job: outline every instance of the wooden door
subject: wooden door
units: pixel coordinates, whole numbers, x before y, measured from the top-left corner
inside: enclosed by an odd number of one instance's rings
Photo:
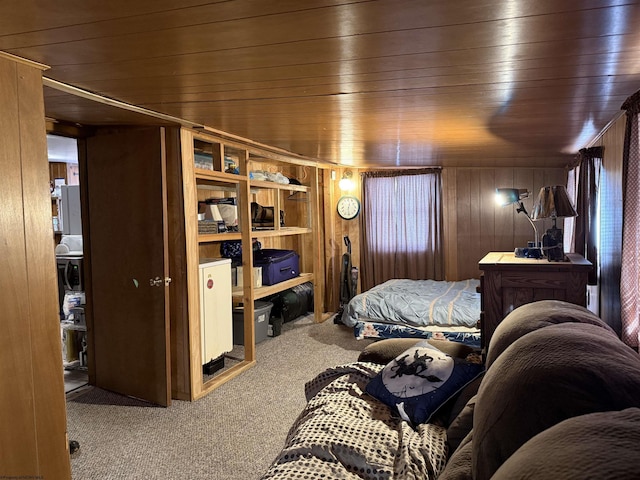
[[[164,279],[168,278],[166,168],[164,128],[134,128],[100,133],[86,140],[86,197],[85,228],[88,232],[90,284],[87,291],[91,315],[88,326],[91,369],[95,386],[165,406],[170,404],[169,288]]]

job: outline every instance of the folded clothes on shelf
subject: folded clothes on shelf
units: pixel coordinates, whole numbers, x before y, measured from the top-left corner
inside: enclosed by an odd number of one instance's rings
[[[289,179],[281,173],[279,172],[274,173],[265,171],[251,171],[249,177],[254,180],[263,181],[270,181],[275,183],[284,184],[290,184]]]

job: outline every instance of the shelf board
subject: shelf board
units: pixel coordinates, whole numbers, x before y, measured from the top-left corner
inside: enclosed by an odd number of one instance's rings
[[[230,240],[241,240],[241,234],[238,232],[226,232],[228,233],[208,234],[198,234],[198,243],[202,243],[215,242]]]
[[[242,181],[246,181],[248,180],[246,176],[225,173],[211,170],[194,168],[196,180],[200,180],[219,181],[226,183],[239,183]]]
[[[302,185],[286,184],[282,184],[268,181],[250,180],[249,183],[252,188],[279,189],[277,190],[293,191],[308,192],[310,191],[310,187]]]
[[[235,184],[227,182],[222,182],[218,180],[212,181],[208,180],[207,183],[197,183],[197,188],[203,190],[207,190],[233,193],[237,193],[238,184]]]
[[[252,230],[251,234],[253,239],[254,238],[277,237],[291,235],[299,235],[303,234],[312,233],[312,231],[310,228],[296,227],[280,227],[282,228],[271,230]]]
[[[277,230],[256,230],[251,233],[252,238],[259,238],[276,237],[307,234],[312,232],[311,228],[293,227],[283,227]],[[198,243],[202,243],[217,242],[229,240],[241,240],[241,232],[226,232],[228,233],[198,234]]]
[[[215,374],[213,378],[202,384],[202,390],[196,394],[194,400],[204,397],[204,396],[228,381],[234,378],[250,368],[256,365],[256,361],[245,360],[237,364],[219,374]]]
[[[300,276],[294,278],[274,285],[254,288],[254,300],[266,297],[278,293],[282,291],[307,282],[313,281],[313,273],[301,273]],[[234,299],[238,300],[238,299],[242,300],[244,293],[244,287],[237,287],[232,289],[232,295]]]

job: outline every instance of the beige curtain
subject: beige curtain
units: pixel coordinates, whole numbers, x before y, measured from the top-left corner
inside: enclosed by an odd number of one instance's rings
[[[441,173],[440,169],[421,169],[401,172],[367,172],[363,174],[363,200],[361,220],[362,239],[361,258],[361,282],[363,291],[390,279],[397,278],[443,280],[444,272],[442,228]]]

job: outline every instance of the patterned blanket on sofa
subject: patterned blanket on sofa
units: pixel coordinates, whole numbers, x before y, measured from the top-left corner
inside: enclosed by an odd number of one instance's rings
[[[324,371],[306,385],[305,390],[308,403],[290,430],[284,448],[262,478],[263,480],[317,478],[329,478],[379,480],[386,479],[435,479],[443,469],[446,461],[446,432],[444,428],[431,424],[421,424],[414,430],[409,424],[393,414],[389,408],[365,393],[366,384],[385,366],[366,362],[356,362]]]

